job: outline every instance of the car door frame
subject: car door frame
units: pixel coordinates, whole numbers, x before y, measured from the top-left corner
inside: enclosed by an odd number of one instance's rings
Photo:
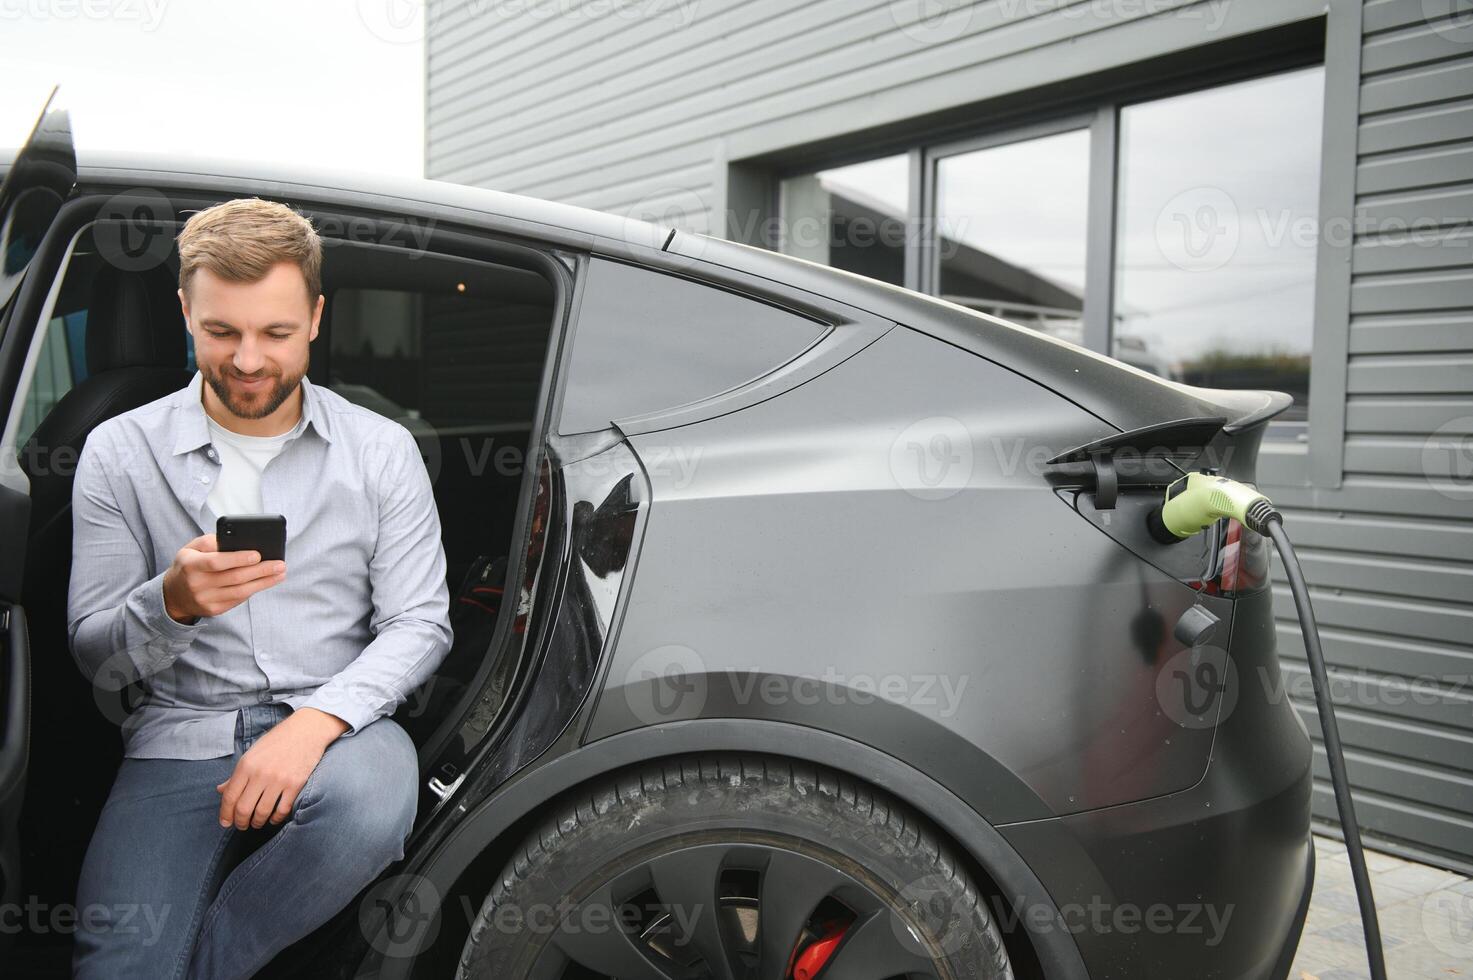
[[[32,131],[0,180],[0,258],[8,263],[0,272],[0,391],[12,389],[22,370],[30,336],[23,330],[40,268],[44,269],[51,232],[78,180],[69,116],[64,109],[53,108],[57,93],[52,89]],[[0,703],[0,841],[0,898],[10,904],[20,887],[20,844],[18,826],[29,762],[31,714],[30,637],[22,598],[31,507],[28,479],[9,452],[0,461],[0,552]],[[13,265],[20,237],[33,232],[40,236],[36,248]],[[13,423],[8,410],[4,428],[8,431]]]

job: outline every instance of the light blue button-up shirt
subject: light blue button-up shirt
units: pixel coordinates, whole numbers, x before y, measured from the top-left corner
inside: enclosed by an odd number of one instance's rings
[[[161,579],[180,548],[199,535],[214,532],[216,516],[206,500],[222,466],[210,439],[201,398],[203,379],[198,371],[185,389],[103,422],[89,435],[78,462],[73,491],[74,538],[68,612],[70,647],[83,672],[99,687],[115,689],[141,678],[146,696],[122,724],[126,757],[200,759],[232,755],[236,712],[242,706],[277,701],[327,710],[349,724],[346,738],[393,710],[441,664],[452,643],[445,556],[431,483],[413,437],[405,427],[303,379],[302,422],[261,475],[262,510],[287,517],[286,578],[222,614],[186,626],[165,612]]]

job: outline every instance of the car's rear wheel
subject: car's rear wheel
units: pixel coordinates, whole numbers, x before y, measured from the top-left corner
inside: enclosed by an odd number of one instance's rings
[[[566,802],[520,848],[482,905],[462,954],[459,977],[547,980],[880,980],[1012,977],[1000,934],[962,865],[932,827],[907,807],[847,776],[780,760],[716,755],[669,760],[628,772]]]

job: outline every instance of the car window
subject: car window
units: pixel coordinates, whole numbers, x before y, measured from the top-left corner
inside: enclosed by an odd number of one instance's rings
[[[325,367],[328,388],[344,398],[404,425],[415,437],[435,490],[452,589],[478,561],[510,554],[510,540],[552,332],[554,291],[547,279],[527,270],[433,253],[406,256],[397,250],[339,244],[324,255],[324,282],[328,289],[327,306],[309,374],[318,383]]]
[[[559,431],[565,435],[606,429],[613,421],[654,413],[709,398],[767,374],[796,357],[822,334],[826,326],[791,312],[712,286],[596,257],[589,264],[569,363]]]
[[[81,309],[66,314],[52,317],[47,326],[36,367],[23,401],[17,445],[22,446],[28,441],[42,421],[69,391],[87,377],[85,349],[87,310]]]
[[[534,415],[548,336],[549,307],[509,301],[494,294],[474,295],[453,290],[346,288],[334,292],[330,336],[332,388],[345,398],[393,419],[425,419],[442,434],[528,430]]]

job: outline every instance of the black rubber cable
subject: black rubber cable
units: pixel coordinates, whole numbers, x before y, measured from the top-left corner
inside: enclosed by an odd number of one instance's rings
[[[1317,626],[1301,567],[1278,514],[1274,512],[1266,522],[1266,528],[1281,557],[1295,602],[1311,673],[1323,738],[1343,834],[1358,898],[1371,976],[1372,980],[1387,980],[1378,919],[1369,875],[1363,854],[1360,832],[1353,805]]]

